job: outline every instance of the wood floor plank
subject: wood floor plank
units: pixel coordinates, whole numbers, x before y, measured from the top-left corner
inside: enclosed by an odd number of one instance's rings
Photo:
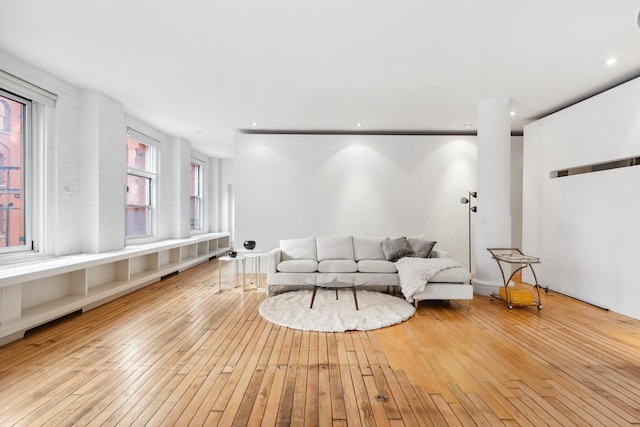
[[[303,394],[305,399],[305,403],[304,424],[310,426],[319,425],[319,353],[319,332],[309,332],[309,345],[308,366],[306,388]]]
[[[375,426],[375,421],[373,411],[370,402],[361,368],[355,363],[351,363],[349,366],[351,382],[353,384],[354,394],[358,407],[359,419],[360,424],[364,426]],[[354,354],[347,357],[356,357]]]
[[[244,426],[249,424],[249,420],[253,409],[260,393],[260,386],[265,376],[268,361],[276,341],[277,332],[270,323],[263,333],[268,334],[264,341],[260,340],[258,346],[262,346],[259,352],[259,358],[254,370],[246,370],[251,376],[250,380],[246,387],[246,392],[243,394],[241,403],[236,416],[233,421],[233,425]]]
[[[242,403],[245,398],[251,400],[255,399],[254,395],[249,392],[249,385],[253,375],[256,371],[262,351],[269,336],[269,328],[266,327],[265,322],[259,322],[258,319],[253,319],[250,328],[253,332],[251,339],[247,342],[241,358],[239,358],[232,375],[232,380],[226,384],[227,389],[233,390],[229,397],[223,416],[220,421],[224,425],[231,425],[236,423],[236,419]],[[242,425],[246,425],[246,421],[237,421]]]
[[[273,378],[269,391],[264,413],[262,424],[268,426],[275,426],[280,413],[279,406],[283,392],[285,380],[288,369],[289,358],[291,353],[291,342],[293,339],[294,331],[290,329],[286,329],[284,338],[281,345],[281,349],[276,364],[272,366],[274,370]]]
[[[318,401],[319,425],[323,427],[332,426],[333,422],[331,403],[331,380],[329,368],[329,338],[332,334],[320,334],[318,342],[318,364],[319,368],[318,379]]]
[[[426,405],[424,405],[415,387],[410,382],[403,371],[397,371],[396,376],[400,387],[417,421],[419,426],[434,426],[436,425],[431,419]]]
[[[329,387],[331,400],[331,415],[333,420],[346,420],[347,418],[344,397],[343,384],[340,369],[340,362],[338,356],[338,347],[336,335],[337,334],[333,333],[328,336],[327,342],[328,346]]]
[[[295,386],[298,373],[301,368],[299,363],[300,359],[300,348],[302,340],[302,330],[294,330],[293,335],[288,364],[286,366],[286,372],[283,386],[283,390],[278,409],[278,415],[276,422],[276,426],[287,426],[292,423],[293,409],[295,394]]]
[[[463,423],[459,420],[457,415],[453,408],[446,400],[442,395],[436,394],[431,394],[430,398],[445,421],[447,426],[463,426]],[[465,415],[465,419],[471,420]]]
[[[372,410],[374,422],[376,426],[389,426],[390,424],[384,404],[385,397],[380,395],[378,392],[378,387],[373,376],[365,376],[363,379],[366,389],[366,393],[369,399],[369,403]]]
[[[357,401],[355,393],[355,388],[351,373],[351,368],[348,353],[350,348],[353,354],[353,342],[351,338],[352,333],[346,334],[336,334],[337,348],[337,353],[340,370],[340,376],[343,386],[342,388],[347,424],[354,427],[361,426],[361,420]]]
[[[272,348],[268,350],[268,358],[264,370],[257,395],[248,422],[248,426],[257,426],[262,425],[264,419],[266,419],[265,412],[272,387],[273,382],[278,366],[277,362],[280,356],[280,352],[287,330],[286,328],[275,328],[271,331],[277,333]],[[267,421],[265,425],[269,425]]]

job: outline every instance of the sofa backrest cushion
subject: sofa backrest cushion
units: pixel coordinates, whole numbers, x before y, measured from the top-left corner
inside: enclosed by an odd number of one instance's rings
[[[297,259],[302,259],[317,260],[316,244],[315,237],[308,237],[306,238],[280,240],[280,248],[282,251],[282,261]]]
[[[318,261],[329,260],[335,260],[339,259],[344,260],[354,260],[353,238],[350,236],[345,237],[317,237],[316,241]]]
[[[385,260],[385,256],[382,247],[382,243],[388,240],[388,237],[382,238],[360,237],[353,237],[355,261],[366,260]]]

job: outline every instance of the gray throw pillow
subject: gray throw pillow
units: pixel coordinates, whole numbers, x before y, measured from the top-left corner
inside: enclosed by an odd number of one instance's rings
[[[400,237],[398,238],[390,239],[381,243],[383,252],[387,260],[394,262],[401,258],[411,256],[413,255],[413,252],[409,244],[409,243],[405,237]]]
[[[430,241],[420,238],[409,237],[408,240],[410,246],[415,257],[424,258],[428,258],[436,243],[436,241]]]

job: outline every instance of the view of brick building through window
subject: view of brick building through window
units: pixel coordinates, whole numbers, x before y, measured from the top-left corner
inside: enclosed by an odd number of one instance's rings
[[[24,147],[25,143],[24,126],[24,119],[25,105],[0,95],[0,247],[20,246],[25,245],[25,219],[24,198],[25,194],[24,171]]]
[[[127,140],[127,163],[128,171],[126,184],[127,186],[126,207],[126,233],[127,237],[142,237],[151,235],[151,188],[152,178],[149,174],[155,172],[153,163],[149,156],[151,147],[130,137]]]

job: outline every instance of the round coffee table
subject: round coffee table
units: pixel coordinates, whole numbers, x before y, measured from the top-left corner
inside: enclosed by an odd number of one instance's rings
[[[356,310],[359,310],[356,291],[356,288],[366,284],[366,280],[351,276],[338,276],[330,275],[324,276],[319,274],[318,276],[305,279],[305,283],[313,286],[312,299],[311,297],[310,309],[312,309],[316,294],[318,288],[335,289],[336,295],[336,301],[338,298],[338,290],[345,288],[352,288]]]

